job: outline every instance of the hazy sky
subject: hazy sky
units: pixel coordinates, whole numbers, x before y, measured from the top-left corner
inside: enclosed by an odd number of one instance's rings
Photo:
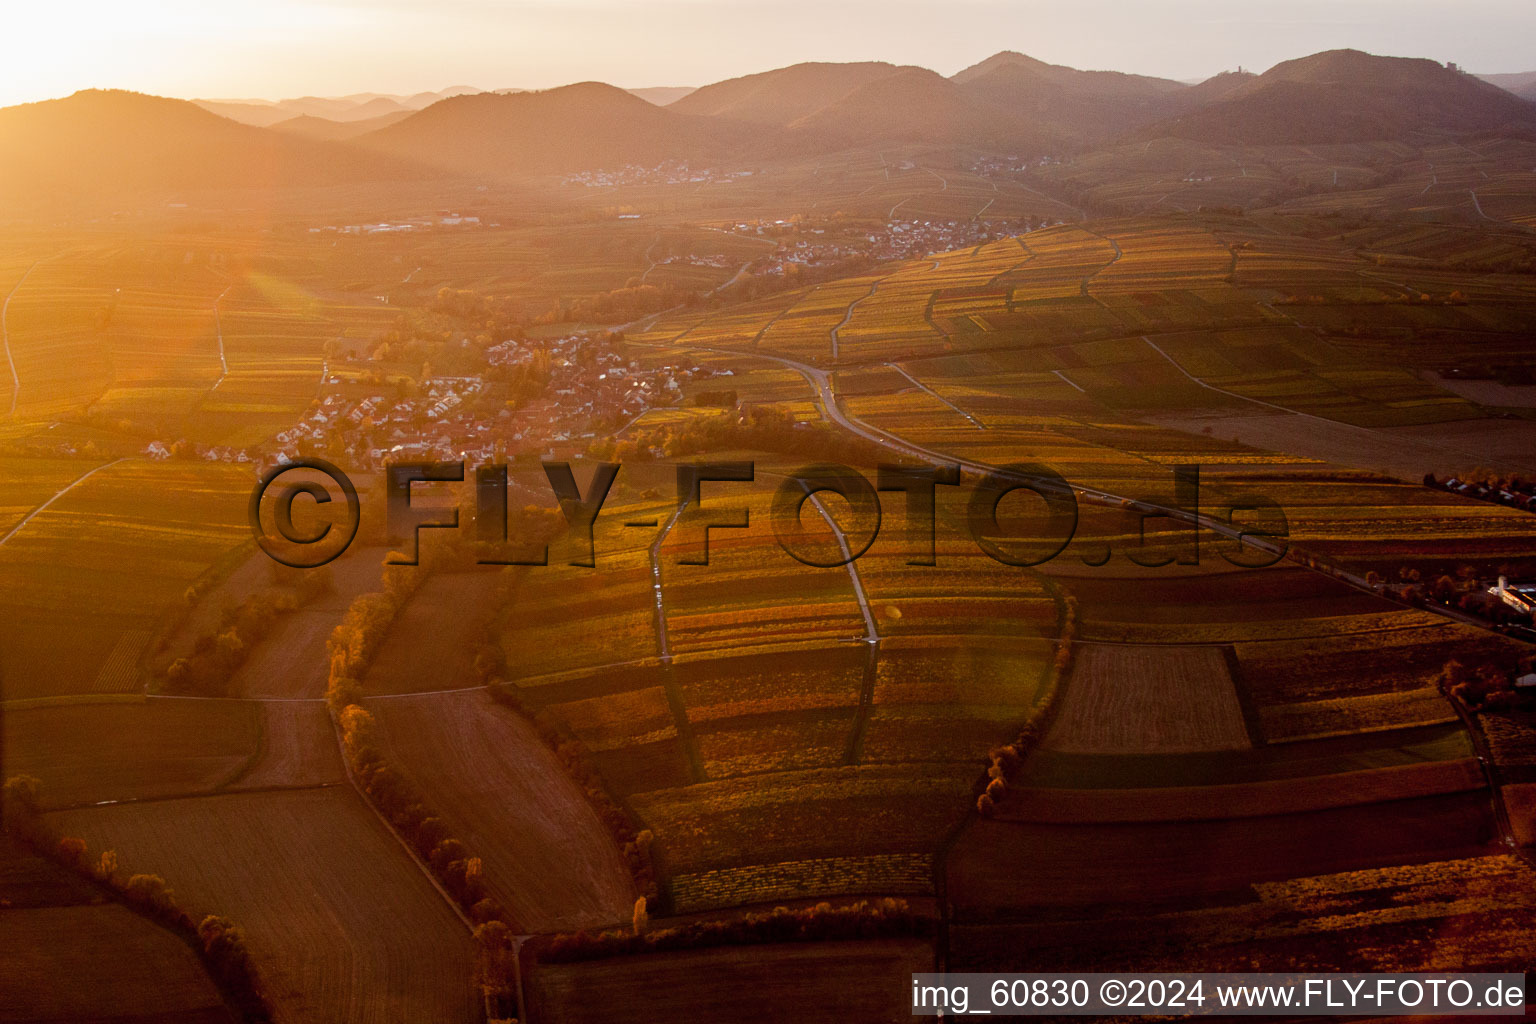
[[[1014,49],[1056,63],[1194,79],[1241,65],[1257,71],[1294,56],[1343,45],[1401,56],[1430,56],[1485,73],[1536,70],[1536,0],[942,0],[401,0],[4,0],[0,105],[47,98],[87,87],[119,87],[176,96],[269,98],[368,91],[407,92],[464,84],[485,88],[544,87],[594,78],[625,86],[697,84],[801,61],[878,59],[925,65],[948,75],[1001,49]]]

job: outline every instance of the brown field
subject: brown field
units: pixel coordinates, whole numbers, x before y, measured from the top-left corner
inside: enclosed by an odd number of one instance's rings
[[[1148,905],[1214,894],[1267,880],[1474,855],[1492,841],[1494,828],[1486,792],[1467,792],[1308,812],[1232,820],[1091,825],[1022,823],[976,820],[963,831],[948,860],[949,892],[957,909],[1105,904]]]
[[[1420,467],[1458,465],[1467,457],[1461,446],[1444,444],[1445,426],[1374,429],[1337,423],[1297,413],[1255,408],[1224,414],[1160,414],[1152,420],[1162,425],[1195,433],[1208,429],[1217,437],[1267,449],[1299,455],[1362,470],[1387,473],[1405,480],[1416,480],[1429,470]],[[1487,421],[1474,421],[1479,429],[1487,428]]]
[[[16,1024],[138,1022],[161,1024],[220,1024],[235,1021],[189,945],[119,904],[0,909],[0,1021]],[[121,1015],[125,1008],[150,1010],[148,1014]]]
[[[789,944],[664,953],[584,963],[535,966],[526,985],[530,1018],[553,1024],[603,1024],[636,1021],[691,1021],[730,1024],[785,1018],[809,1024],[890,1024],[910,1020],[910,974],[933,969],[933,952],[928,943],[914,940]]]
[[[474,1020],[480,1011],[471,978],[474,956],[468,932],[395,838],[349,787],[227,795],[65,812],[48,817],[56,832],[83,837],[93,850],[116,849],[122,871],[159,873],[175,892],[179,903],[195,915],[214,911],[235,920],[245,931],[253,960],[273,1002],[277,1022],[390,1022],[421,1019]]]
[[[478,684],[472,668],[480,645],[490,640],[489,628],[498,608],[495,597],[500,580],[499,574],[489,571],[465,573],[443,573],[430,576],[406,604],[385,642],[381,645],[364,682],[366,692],[379,694],[419,692],[458,688]]]
[[[280,618],[272,630],[254,649],[236,672],[231,683],[232,692],[243,696],[279,698],[321,698],[325,692],[329,667],[326,642],[354,598],[379,588],[385,548],[356,548],[332,564],[333,591],[313,603]]]
[[[249,768],[227,787],[233,789],[252,789],[282,787],[305,787],[346,782],[341,756],[329,712],[322,701],[259,701],[260,729],[260,744]]]
[[[1070,789],[1014,788],[999,806],[995,817],[1008,821],[1071,824],[1214,820],[1259,817],[1479,790],[1487,786],[1475,758],[1385,767],[1348,773],[1208,786]]]
[[[105,892],[72,873],[0,837],[0,1020],[12,1024],[140,1022],[163,1024],[234,1024],[235,1020],[192,949],[181,938],[117,903],[105,902]]]
[[[1434,687],[1267,706],[1260,710],[1261,731],[1272,742],[1355,734],[1382,729],[1410,727],[1452,721],[1457,716],[1446,698]]]
[[[320,699],[325,692],[329,668],[326,643],[341,617],[341,613],[326,609],[304,608],[283,616],[268,635],[252,649],[249,656],[232,676],[231,691],[243,697],[288,699]]]
[[[1395,443],[1414,445],[1428,444],[1447,451],[1447,458],[1457,455],[1474,458],[1474,465],[1483,465],[1500,471],[1529,473],[1536,470],[1536,456],[1532,445],[1536,440],[1536,424],[1525,420],[1483,420],[1393,428],[1389,433]],[[1446,462],[1447,467],[1466,464]]]
[[[598,819],[584,795],[531,726],[514,713],[494,703],[484,690],[457,693],[368,699],[367,705],[377,721],[385,760],[429,796],[431,810],[443,819],[450,832],[485,862],[485,880],[524,930],[535,932],[589,929],[616,924],[629,919],[637,893],[610,833]]]
[[[951,930],[951,969],[981,970],[1234,971],[1522,971],[1529,962],[1528,930],[1536,923],[1536,890],[1530,865],[1507,853],[1422,862],[1255,884],[1233,894],[1241,898],[1218,905],[1167,908],[1149,907],[1109,921],[1102,913],[1073,914],[1067,919],[966,924]]]
[[[6,711],[1,715],[5,775],[30,774],[42,781],[41,798],[46,807],[56,808],[112,800],[151,799],[211,792],[239,774],[256,753],[260,742],[259,707],[242,702],[152,698],[146,702],[67,705]]]
[[[1092,644],[1080,646],[1059,715],[1046,741],[1047,749],[1075,753],[1167,753],[1243,749],[1251,745],[1243,715],[1222,649],[1213,647],[1137,647]]]
[[[1522,783],[1502,786],[1502,796],[1515,840],[1523,846],[1536,846],[1536,783]]]

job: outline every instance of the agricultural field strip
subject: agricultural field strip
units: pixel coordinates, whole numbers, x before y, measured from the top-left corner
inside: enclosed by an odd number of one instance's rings
[[[0,340],[4,345],[6,356],[13,381],[13,386],[9,411],[9,415],[14,417],[16,412],[20,383],[10,345],[7,323],[10,304],[15,295],[37,267],[43,261],[39,260],[31,265],[8,294],[0,311]]]
[[[1301,411],[1230,391],[1209,383],[1186,370],[1181,364],[1148,336],[1144,335],[1140,339],[1166,360],[1180,373],[1198,386],[1217,393],[1284,413],[1302,417],[1327,424],[1331,427],[1342,427],[1379,441],[1384,435],[1373,429]],[[1453,451],[1466,457],[1472,466],[1484,459],[1482,455],[1453,448],[1445,447],[1444,451]],[[1404,438],[1393,438],[1395,443],[1404,443]]]
[[[126,456],[99,465],[83,474],[31,511],[0,539],[0,545],[4,545],[29,522],[90,477],[97,473],[127,460]]]

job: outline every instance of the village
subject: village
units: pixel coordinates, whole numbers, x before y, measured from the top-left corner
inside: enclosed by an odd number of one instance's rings
[[[730,224],[728,230],[743,236],[776,239],[780,246],[766,261],[762,274],[783,275],[794,265],[810,269],[837,266],[856,259],[883,262],[893,260],[924,258],[933,254],[971,247],[1031,230],[1036,225],[1009,220],[985,220],[893,219],[883,222],[848,220],[833,218],[813,220],[797,218],[768,221],[743,221]]]
[[[521,454],[551,456],[560,444],[579,450],[601,432],[613,433],[653,408],[678,401],[685,381],[713,375],[702,367],[666,364],[648,367],[618,354],[604,340],[607,332],[578,332],[533,343],[507,340],[486,350],[488,370],[484,375],[432,376],[414,382],[399,377],[387,383],[371,383],[377,376],[328,366],[323,390],[299,421],[256,447],[193,446],[184,441],[152,440],[142,451],[150,459],[185,458],[255,465],[259,469],[309,456],[324,457],[357,471],[375,470],[394,460],[439,460],[486,464]],[[532,368],[540,383],[536,393],[512,398],[506,371]]]
[[[616,168],[577,172],[560,177],[561,184],[593,188],[644,185],[666,185],[719,183],[752,176],[755,172],[751,170],[724,171],[714,168],[693,169],[686,161],[668,161],[652,167],[628,164]]]

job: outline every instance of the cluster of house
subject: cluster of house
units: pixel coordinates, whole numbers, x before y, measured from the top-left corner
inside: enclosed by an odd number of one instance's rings
[[[401,459],[464,460],[472,464],[500,461],[508,452],[545,451],[550,444],[592,437],[599,430],[630,422],[652,407],[677,403],[685,381],[714,375],[701,366],[662,365],[645,367],[616,353],[601,336],[579,333],[536,343],[507,341],[486,350],[491,366],[516,366],[539,362],[548,380],[540,395],[513,408],[504,389],[477,376],[438,376],[422,380],[412,395],[366,394],[366,386],[328,376],[329,391],[309,407],[300,420],[257,447],[243,449],[230,446],[189,447],[187,442],[153,441],[142,450],[151,459],[182,457],[262,465],[292,461],[312,451],[344,456],[349,467],[367,470]]]
[[[1442,482],[1437,480],[1432,475],[1425,478],[1426,485],[1435,486],[1446,491],[1479,500],[1497,503],[1522,510],[1536,512],[1536,494],[1480,483],[1462,481],[1453,476]]]
[[[735,266],[735,261],[723,254],[702,255],[684,254],[686,255],[670,255],[660,260],[656,261],[656,265],[680,265],[709,267],[718,269],[727,268]]]
[[[681,161],[667,161],[652,167],[636,165],[625,165],[620,168],[586,171],[566,175],[561,178],[561,184],[588,187],[608,187],[642,185],[699,184],[722,182],[751,176],[755,172],[750,170],[723,171],[715,168],[696,169]]]
[[[1510,584],[1506,577],[1500,576],[1496,585],[1488,588],[1488,593],[1498,598],[1506,605],[1528,616],[1536,614],[1536,584]]]
[[[226,445],[194,446],[190,452],[194,457],[207,461],[218,461],[236,463],[250,463],[255,461],[250,451]],[[143,456],[153,460],[167,460],[178,454],[178,444],[168,444],[158,439],[149,443],[142,451]]]
[[[415,231],[441,227],[478,226],[481,222],[479,216],[470,216],[451,211],[442,211],[434,216],[405,219],[401,221],[319,226],[308,228],[310,234],[333,233],[356,235],[366,235]]]
[[[838,264],[857,257],[868,257],[880,260],[919,258],[935,253],[973,246],[1019,233],[1028,229],[1016,223],[990,220],[943,220],[931,219],[891,220],[880,226],[873,226],[865,222],[809,224],[782,220],[738,223],[731,229],[740,234],[779,238],[779,247],[764,272],[782,276],[790,265],[813,267]]]
[[[1062,162],[1059,158],[1052,156],[1045,156],[1029,158],[1015,156],[989,155],[973,161],[966,169],[971,173],[985,177],[1000,177],[1020,174],[1032,168],[1054,165]]]

